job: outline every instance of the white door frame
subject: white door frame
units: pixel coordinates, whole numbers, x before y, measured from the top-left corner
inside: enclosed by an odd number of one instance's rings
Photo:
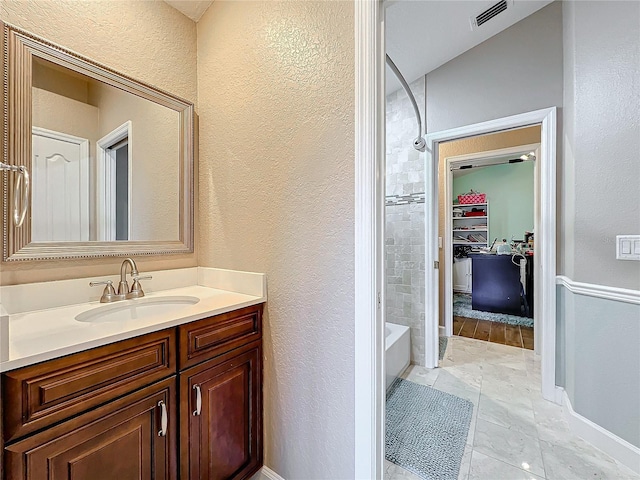
[[[354,416],[355,438],[355,479],[382,479],[384,452],[384,398],[385,393],[384,362],[383,271],[385,171],[384,149],[385,145],[384,28],[384,4],[377,0],[359,0],[354,2],[355,30],[355,270],[354,382],[355,400]]]
[[[427,368],[435,368],[438,364],[438,344],[439,322],[438,306],[439,298],[438,271],[435,267],[438,257],[438,185],[439,143],[452,140],[496,132],[515,128],[541,124],[540,165],[540,206],[541,230],[536,232],[536,274],[541,280],[541,288],[536,294],[541,298],[539,311],[541,320],[541,346],[542,394],[545,399],[558,403],[555,385],[556,315],[556,292],[555,288],[556,262],[556,129],[557,110],[556,106],[521,114],[439,132],[426,135],[427,149],[426,153],[425,176],[427,195],[425,226],[425,265],[434,267],[425,269],[426,296],[425,360]]]
[[[500,149],[469,154],[445,157],[445,173],[443,198],[445,203],[445,217],[443,237],[443,248],[445,263],[441,266],[444,270],[444,302],[443,314],[446,336],[453,336],[453,267],[450,261],[453,257],[453,227],[452,212],[453,208],[451,202],[453,190],[453,175],[452,168],[461,164],[468,164],[471,160],[475,166],[491,165],[494,158],[508,156],[519,156],[523,154],[538,150],[540,143],[535,143]],[[538,218],[534,213],[534,231],[539,231]],[[537,197],[537,184],[534,188],[534,201]],[[540,348],[538,344],[534,341],[536,352],[539,353]],[[540,162],[536,161],[535,170],[539,168]],[[489,246],[491,242],[488,234],[487,239]],[[489,235],[490,231],[487,221],[487,232]],[[535,276],[535,281],[539,282],[539,277]],[[535,175],[534,184],[539,177]]]
[[[114,241],[116,234],[116,216],[115,209],[116,205],[115,194],[115,156],[110,147],[126,138],[128,139],[128,197],[129,201],[128,232],[131,233],[131,207],[132,185],[132,121],[127,121],[106,135],[96,142],[96,193],[97,229],[97,240],[102,241]]]

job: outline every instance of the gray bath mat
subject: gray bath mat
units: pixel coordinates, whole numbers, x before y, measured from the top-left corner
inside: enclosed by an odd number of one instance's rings
[[[472,295],[455,293],[453,303],[453,315],[463,317],[481,320],[486,320],[513,325],[533,327],[533,318],[523,317],[514,315],[473,310],[472,305]]]
[[[439,337],[439,360],[443,360],[448,342],[448,337],[441,337],[443,336]]]
[[[473,404],[467,400],[440,391],[430,387],[418,384],[399,378],[388,390],[386,404],[386,426],[385,455],[387,460],[428,480],[457,480],[473,411]]]

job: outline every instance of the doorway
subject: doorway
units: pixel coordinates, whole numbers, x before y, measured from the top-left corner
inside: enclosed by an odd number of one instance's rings
[[[441,312],[447,336],[457,335],[500,344],[534,350],[534,304],[534,226],[537,208],[536,159],[539,154],[540,127],[535,126],[446,143],[440,146],[444,167],[440,182],[443,187],[440,202],[444,217],[440,223],[440,236],[443,240],[441,282],[441,296],[444,300]],[[485,151],[486,145],[496,146],[516,142],[520,138],[539,142]],[[484,148],[477,144],[484,141]]]
[[[425,336],[426,367],[434,368],[438,365],[439,337],[441,332],[451,335],[453,331],[452,314],[446,310],[445,319],[451,318],[447,325],[440,329],[440,271],[439,224],[440,214],[438,203],[441,188],[438,181],[440,164],[440,145],[450,141],[536,125],[540,125],[540,143],[535,171],[537,195],[540,201],[536,209],[534,230],[536,234],[536,265],[535,269],[536,297],[534,311],[539,312],[538,344],[541,348],[537,351],[542,357],[542,394],[547,400],[556,401],[555,376],[555,247],[556,237],[555,217],[556,179],[555,166],[556,108],[545,109],[427,135],[426,184],[429,199],[425,217],[426,245],[425,259],[427,265],[433,265],[434,269],[427,269],[425,274],[426,296]],[[452,275],[449,269],[448,279],[452,283]]]
[[[97,170],[96,174],[97,192],[96,202],[98,223],[98,241],[130,240],[131,199],[132,153],[132,123],[128,121],[97,141]]]

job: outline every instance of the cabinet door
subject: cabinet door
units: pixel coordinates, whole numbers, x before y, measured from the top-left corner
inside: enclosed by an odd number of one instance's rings
[[[125,480],[174,479],[178,477],[174,452],[176,448],[175,384],[175,376],[100,407],[5,447],[7,478],[25,480]],[[162,435],[163,423],[167,426]]]
[[[462,259],[457,259],[453,261],[453,290],[458,292],[471,293],[471,260],[467,258]]]
[[[246,347],[191,368],[180,374],[181,408],[181,478],[195,480],[245,479],[256,472],[262,464],[261,346],[259,342],[255,342]]]

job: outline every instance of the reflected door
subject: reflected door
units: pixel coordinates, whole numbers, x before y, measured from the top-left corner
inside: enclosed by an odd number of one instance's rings
[[[57,241],[89,241],[89,140],[35,127],[32,132],[33,147],[32,230],[32,241],[38,242]]]

